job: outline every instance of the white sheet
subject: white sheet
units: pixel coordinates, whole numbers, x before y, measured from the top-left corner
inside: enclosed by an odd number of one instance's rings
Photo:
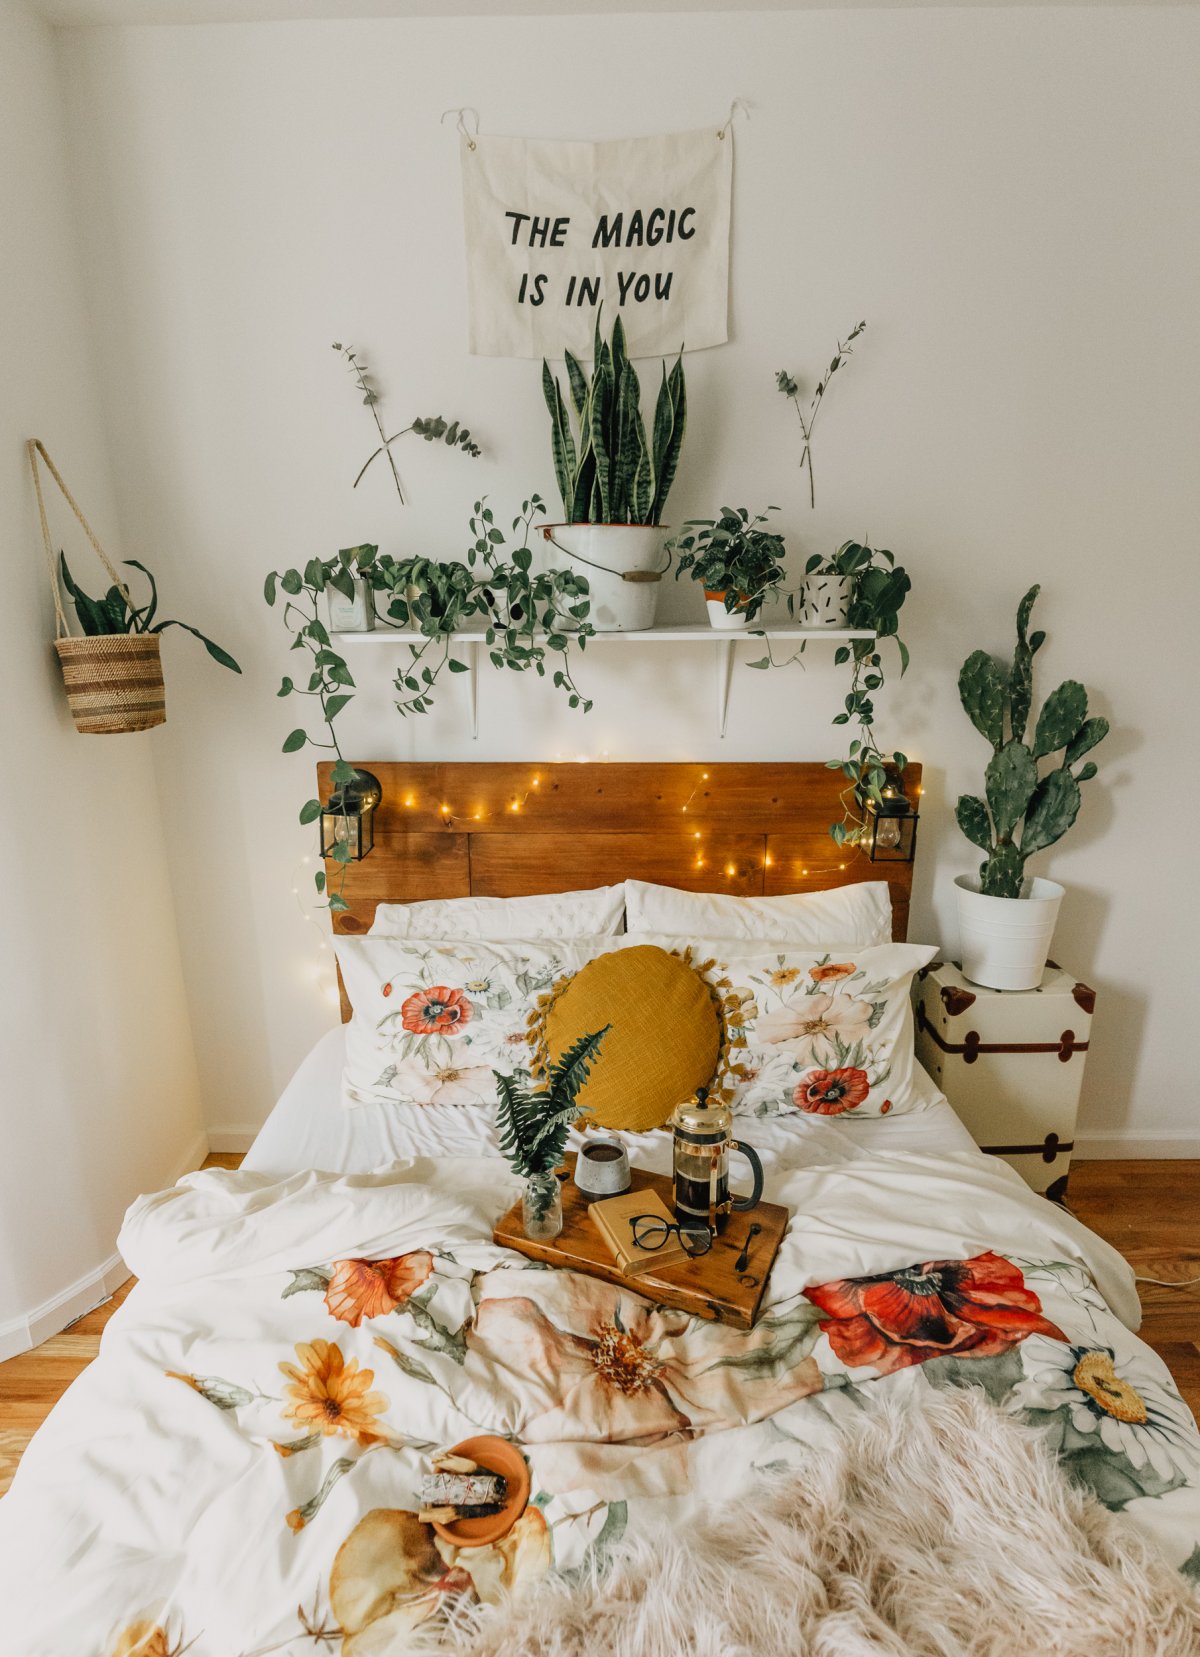
[[[347,1110],[339,1102],[344,1049],[343,1027],[322,1036],[288,1085],[244,1160],[244,1168],[280,1178],[309,1169],[348,1174],[367,1173],[413,1156],[499,1154],[493,1111],[487,1106],[407,1106],[368,1104]],[[850,1163],[881,1152],[944,1154],[975,1149],[974,1142],[948,1103],[918,1065],[917,1073],[929,1101],[921,1111],[851,1123],[800,1113],[788,1118],[738,1118],[736,1128],[758,1151],[767,1167],[783,1162],[822,1166]],[[668,1134],[621,1135],[643,1166],[670,1169]],[[744,1165],[735,1159],[735,1178]]]

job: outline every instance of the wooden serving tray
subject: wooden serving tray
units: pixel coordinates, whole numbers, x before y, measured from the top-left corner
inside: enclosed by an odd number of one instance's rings
[[[523,1231],[520,1200],[501,1218],[493,1232],[493,1242],[554,1266],[577,1270],[638,1293],[654,1303],[749,1330],[756,1321],[770,1270],[791,1217],[788,1208],[762,1201],[752,1211],[731,1213],[724,1232],[715,1238],[710,1253],[697,1260],[678,1261],[657,1273],[650,1271],[629,1278],[622,1273],[588,1213],[589,1204],[571,1178],[562,1183],[563,1230],[550,1241],[531,1241]],[[674,1188],[669,1177],[631,1168],[631,1190],[655,1191],[673,1212]],[[759,1279],[753,1288],[743,1284],[734,1268],[753,1223],[763,1228],[752,1241],[746,1274]],[[565,1161],[573,1173],[575,1157],[569,1153]]]

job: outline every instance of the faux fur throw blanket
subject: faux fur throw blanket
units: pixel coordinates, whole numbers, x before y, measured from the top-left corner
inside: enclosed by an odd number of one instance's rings
[[[831,1449],[811,1450],[805,1464],[687,1531],[637,1535],[614,1547],[600,1576],[576,1584],[553,1579],[515,1603],[478,1610],[443,1637],[450,1650],[473,1657],[1195,1657],[1200,1651],[1200,1605],[1184,1582],[1130,1526],[1066,1480],[1036,1432],[996,1409],[981,1392],[965,1390],[869,1407]]]

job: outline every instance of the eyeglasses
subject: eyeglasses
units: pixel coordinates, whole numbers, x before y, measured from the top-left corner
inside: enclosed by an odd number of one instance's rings
[[[631,1233],[633,1242],[638,1248],[648,1251],[660,1250],[667,1242],[672,1233],[677,1235],[682,1246],[690,1257],[699,1257],[710,1251],[712,1242],[712,1232],[708,1226],[691,1227],[665,1221],[654,1215],[638,1215],[631,1218]]]

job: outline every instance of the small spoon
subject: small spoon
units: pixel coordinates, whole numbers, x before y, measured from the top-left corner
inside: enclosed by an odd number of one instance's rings
[[[762,1229],[761,1225],[755,1223],[750,1226],[744,1247],[735,1264],[735,1272],[744,1273],[748,1268],[751,1243],[755,1236],[761,1233]]]

